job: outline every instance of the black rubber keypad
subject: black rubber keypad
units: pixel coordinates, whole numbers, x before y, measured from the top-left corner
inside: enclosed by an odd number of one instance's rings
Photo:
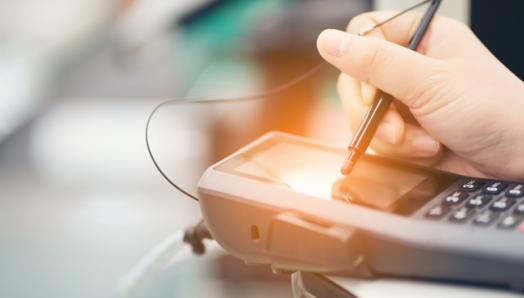
[[[500,181],[491,181],[475,179],[465,179],[456,185],[454,191],[447,194],[440,202],[440,204],[434,205],[425,213],[424,217],[433,220],[445,220],[452,223],[459,224],[469,224],[483,228],[491,227],[504,231],[515,230],[524,220],[524,184],[517,184]]]

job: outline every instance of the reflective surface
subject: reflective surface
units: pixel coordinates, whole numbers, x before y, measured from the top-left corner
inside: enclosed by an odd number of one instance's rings
[[[382,210],[407,214],[419,207],[437,194],[447,183],[439,183],[435,174],[430,171],[379,158],[365,157],[357,164],[353,172],[345,178],[339,174],[339,167],[344,158],[344,151],[322,146],[309,144],[289,139],[283,139],[278,137],[267,141],[219,165],[217,169],[223,171],[291,189],[296,192],[327,200],[332,199],[338,199],[348,203],[354,203]]]

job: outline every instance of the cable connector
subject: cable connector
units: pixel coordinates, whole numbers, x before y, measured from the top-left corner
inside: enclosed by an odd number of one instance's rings
[[[118,286],[118,291],[119,297],[123,297],[128,298],[133,296],[150,281],[159,275],[179,260],[187,258],[191,256],[190,248],[184,245],[185,243],[192,247],[192,253],[198,255],[203,255],[206,250],[203,241],[205,239],[213,239],[207,228],[203,220],[201,220],[195,225],[186,229],[185,231],[178,231],[169,236],[154,247],[145,255],[141,259],[121,280]]]
[[[205,246],[203,242],[204,239],[213,239],[203,220],[201,220],[197,225],[187,228],[184,233],[183,240],[185,243],[189,244],[192,248],[193,253],[197,255],[202,255],[206,252]]]

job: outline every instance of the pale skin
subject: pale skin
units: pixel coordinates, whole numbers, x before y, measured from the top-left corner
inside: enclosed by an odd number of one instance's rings
[[[416,53],[405,47],[422,14],[408,14],[388,23],[364,37],[354,35],[390,16],[395,12],[372,12],[358,16],[351,21],[346,32],[328,29],[321,33],[317,42],[318,49],[323,58],[342,72],[338,82],[338,89],[343,105],[349,115],[351,131],[356,130],[375,96],[375,86],[394,96],[408,108],[401,110],[393,104],[385,117],[371,146],[379,154],[409,159],[456,173],[472,176],[524,181],[524,83],[491,54],[466,25],[444,17],[435,18]],[[414,118],[416,122],[405,119]]]

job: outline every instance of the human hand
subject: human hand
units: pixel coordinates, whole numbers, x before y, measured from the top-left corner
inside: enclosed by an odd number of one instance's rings
[[[416,53],[405,47],[420,18],[420,14],[409,14],[392,21],[375,30],[365,37],[353,35],[391,16],[394,12],[373,12],[361,15],[353,19],[348,27],[349,34],[336,30],[325,30],[318,38],[317,47],[323,58],[342,71],[338,84],[338,90],[350,119],[351,129],[356,131],[373,100],[376,92],[375,86],[394,96],[402,105],[392,105],[379,128],[371,147],[380,154],[412,159],[432,164],[444,170],[471,176],[490,177],[514,180],[524,180],[524,117],[524,83],[512,73],[488,51],[468,27],[456,21],[442,17],[435,18]]]

